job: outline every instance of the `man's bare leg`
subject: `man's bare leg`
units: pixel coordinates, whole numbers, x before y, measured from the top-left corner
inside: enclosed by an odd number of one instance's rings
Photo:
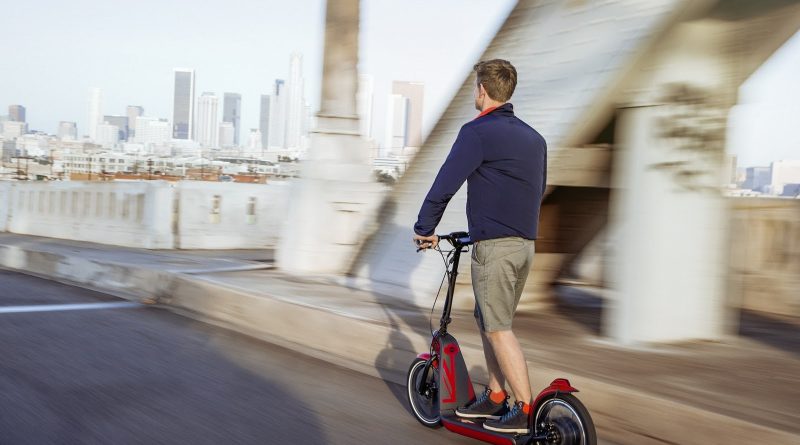
[[[479,329],[483,345],[483,349],[489,378],[488,387],[493,392],[497,392],[504,391],[506,381],[502,373],[496,357],[493,351],[492,345],[486,335],[480,327],[480,322],[479,325]]]
[[[488,340],[492,350],[492,354],[501,371],[502,375],[509,384],[516,400],[531,403],[531,392],[527,366],[521,347],[516,337],[511,330],[505,330],[503,331],[487,332],[481,337]],[[489,362],[485,340],[484,342],[484,350],[487,357],[487,367]]]

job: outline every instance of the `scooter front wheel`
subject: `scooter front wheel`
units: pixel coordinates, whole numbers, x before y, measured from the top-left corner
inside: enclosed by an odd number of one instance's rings
[[[595,428],[589,412],[581,402],[574,396],[570,394],[560,394],[556,396],[551,396],[541,401],[535,409],[535,429],[538,434],[547,434],[548,439],[544,441],[537,441],[538,445],[596,445],[597,441]]]
[[[436,375],[438,371],[434,368],[430,369],[424,383],[422,381],[427,361],[417,357],[412,363],[409,369],[407,377],[407,394],[410,407],[416,419],[424,425],[431,428],[435,428],[440,426],[440,412],[438,392]]]

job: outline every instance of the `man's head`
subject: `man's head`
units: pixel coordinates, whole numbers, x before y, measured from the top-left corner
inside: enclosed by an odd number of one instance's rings
[[[477,110],[481,111],[489,106],[499,105],[508,101],[511,97],[515,89],[517,81],[517,72],[513,65],[508,61],[501,59],[493,59],[486,61],[482,61],[474,65],[473,69],[476,74],[476,86],[474,92],[475,102],[475,106]]]

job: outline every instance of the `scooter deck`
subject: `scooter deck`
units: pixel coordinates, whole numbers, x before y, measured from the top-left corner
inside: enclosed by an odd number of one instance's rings
[[[442,415],[441,421],[445,428],[455,433],[493,444],[500,445],[521,445],[531,443],[532,435],[507,434],[488,430],[483,427],[484,419],[468,419],[460,418],[454,415]]]

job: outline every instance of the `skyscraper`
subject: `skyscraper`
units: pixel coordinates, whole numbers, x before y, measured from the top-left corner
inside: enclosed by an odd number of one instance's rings
[[[406,146],[413,147],[421,147],[422,141],[422,122],[423,112],[424,84],[420,82],[393,81],[392,93],[402,95],[408,99],[408,117],[406,141]]]
[[[221,122],[219,125],[219,146],[222,148],[230,148],[234,146],[234,131],[233,124],[229,122]]]
[[[104,121],[103,123],[96,125],[96,137],[95,142],[100,145],[106,148],[110,148],[114,146],[118,143],[120,131],[118,126],[112,124]]]
[[[262,136],[259,129],[251,129],[250,131],[248,143],[246,152],[251,156],[259,156],[261,153],[263,148],[262,143]]]
[[[262,147],[267,148],[269,145],[269,130],[270,122],[271,104],[272,96],[268,95],[261,95],[260,100],[260,107],[259,128],[261,135],[261,141]]]
[[[183,69],[177,68],[173,71],[175,75],[174,88],[173,115],[173,128],[172,137],[175,139],[192,139],[194,135],[194,107],[195,85],[195,71],[190,69]]]
[[[168,122],[164,119],[153,118],[149,117],[139,116],[136,120],[136,125],[137,130],[136,137],[136,142],[144,144],[162,144],[167,142],[170,138],[171,130]]]
[[[283,79],[276,79],[275,84],[275,90],[271,104],[271,111],[269,135],[269,146],[284,147],[285,135],[286,98],[285,83]]]
[[[287,87],[286,125],[285,148],[299,148],[303,122],[304,100],[303,94],[304,86],[304,80],[302,76],[302,64],[303,56],[298,53],[292,53],[290,62],[289,81]]]
[[[117,126],[119,135],[118,133],[117,141],[124,141],[128,139],[128,115],[106,115],[102,118],[104,122]]]
[[[90,91],[88,125],[88,133],[91,140],[96,141],[97,137],[97,125],[102,124],[102,91],[98,88],[92,88]]]
[[[20,105],[9,105],[8,110],[8,119],[11,121],[22,122],[26,122],[26,110],[24,106]]]
[[[61,121],[59,124],[57,135],[59,139],[66,140],[76,140],[78,135],[77,132],[77,126],[75,122],[65,121]]]
[[[128,118],[128,137],[127,139],[132,141],[135,137],[135,132],[136,118],[143,115],[143,107],[140,106],[128,105],[126,110],[126,114]]]
[[[357,108],[360,120],[359,124],[361,136],[371,140],[372,137],[372,121],[373,107],[374,85],[374,78],[369,75],[360,75],[357,96]]]
[[[410,100],[399,94],[390,94],[388,98],[387,105],[385,143],[385,150],[393,152],[396,154],[401,154],[404,147],[408,145],[408,119],[410,108]]]
[[[198,100],[197,126],[196,139],[203,147],[219,147],[219,142],[217,134],[219,123],[218,102],[218,98],[214,93],[204,92]]]
[[[235,93],[229,93],[224,93],[223,118],[223,122],[229,122],[233,124],[234,130],[234,145],[239,147],[239,141],[241,110],[241,94]]]

